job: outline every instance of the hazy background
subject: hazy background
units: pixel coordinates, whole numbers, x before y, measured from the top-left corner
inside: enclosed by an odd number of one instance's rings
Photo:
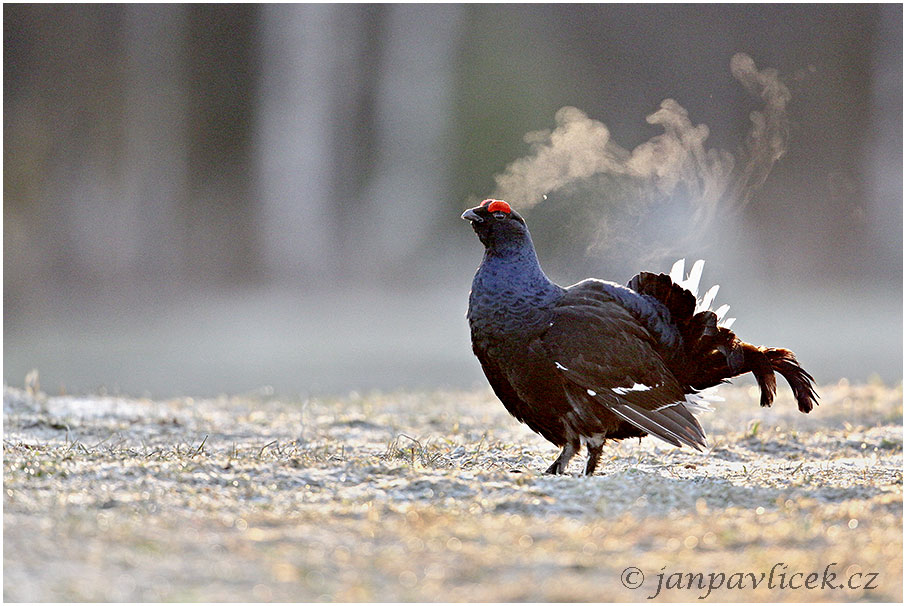
[[[703,282],[722,284],[717,304],[730,303],[737,333],[748,341],[792,348],[818,380],[902,379],[902,7],[898,5],[379,5],[8,5],[4,5],[4,381],[19,386],[29,369],[39,368],[43,390],[52,393],[103,389],[156,396],[237,393],[271,386],[281,394],[482,384],[479,365],[471,356],[464,314],[470,281],[481,255],[480,244],[458,214],[468,205],[496,192],[524,211],[548,275],[565,285],[591,275],[624,282],[640,269],[667,271],[677,257],[708,259]]]

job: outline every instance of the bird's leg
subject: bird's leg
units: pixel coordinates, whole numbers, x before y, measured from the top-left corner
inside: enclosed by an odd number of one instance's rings
[[[567,442],[564,446],[559,456],[549,468],[544,472],[547,474],[553,474],[558,475],[564,473],[570,460],[574,456],[578,449],[578,444],[575,442]]]
[[[604,438],[600,438],[596,439],[590,439],[585,443],[588,451],[588,456],[585,468],[585,475],[589,476],[593,475],[602,454],[604,442]]]

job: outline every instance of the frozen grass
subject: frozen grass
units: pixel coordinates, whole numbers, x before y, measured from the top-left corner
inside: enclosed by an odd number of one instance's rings
[[[705,455],[646,439],[608,446],[597,476],[583,479],[578,457],[565,478],[541,475],[558,450],[510,418],[490,392],[396,393],[291,402],[259,394],[233,398],[157,401],[101,397],[52,397],[6,388],[4,394],[4,598],[8,601],[619,601],[642,600],[658,591],[658,574],[703,573],[705,588],[662,588],[657,601],[776,601],[902,600],[902,388],[842,383],[821,388],[821,406],[809,416],[799,414],[786,391],[772,409],[759,409],[753,387],[725,387],[719,392],[727,399],[702,420],[712,447]],[[830,564],[837,588],[780,588],[780,576],[816,572],[819,579]],[[768,573],[775,567],[774,585],[726,582],[708,593],[709,574]],[[629,590],[621,582],[621,572],[631,565],[646,574],[641,587]]]

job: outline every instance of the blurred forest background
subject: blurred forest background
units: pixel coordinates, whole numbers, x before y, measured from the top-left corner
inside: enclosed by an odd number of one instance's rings
[[[748,341],[792,348],[818,380],[902,379],[902,5],[40,5],[6,4],[4,16],[4,381],[15,386],[35,367],[47,393],[104,389],[157,396],[237,393],[269,386],[282,394],[484,384],[470,351],[465,315],[470,279],[481,257],[480,244],[458,214],[549,151],[570,116],[609,137],[608,150],[626,161],[630,150],[664,153],[689,144],[685,177],[667,183],[658,171],[629,175],[601,169],[544,191],[546,199],[510,201],[526,215],[547,274],[564,285],[591,275],[624,282],[640,269],[667,271],[675,258],[707,258],[703,283],[721,283],[718,304],[730,303],[736,331]],[[745,186],[716,197],[703,222],[694,203],[726,160],[747,173]],[[750,57],[758,70],[740,73],[737,52]],[[757,141],[771,144],[766,156],[754,154]],[[758,95],[770,85],[781,101]]]

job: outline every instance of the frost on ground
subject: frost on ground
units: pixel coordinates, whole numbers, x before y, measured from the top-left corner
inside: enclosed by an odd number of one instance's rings
[[[759,409],[755,387],[721,387],[725,400],[702,419],[712,447],[706,454],[674,448],[648,438],[608,445],[596,477],[580,477],[582,461],[576,458],[565,478],[541,475],[559,451],[512,419],[489,391],[380,394],[296,402],[260,395],[204,400],[153,401],[105,397],[50,397],[4,388],[4,599],[10,601],[567,601],[697,601],[898,601],[902,599],[902,388],[842,383],[821,388],[821,406],[808,416],[800,414],[784,390],[772,409]]]

